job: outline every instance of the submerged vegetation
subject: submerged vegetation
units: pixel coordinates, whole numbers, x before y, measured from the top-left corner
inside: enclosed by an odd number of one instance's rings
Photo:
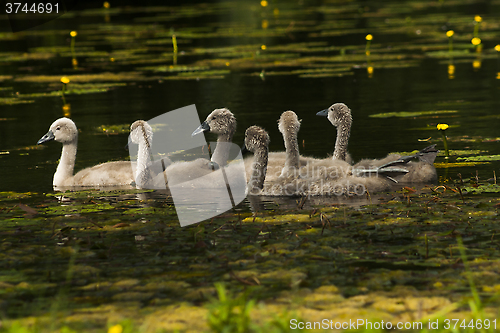
[[[23,325],[39,332],[66,327],[68,332],[77,331],[102,332],[104,328],[119,324],[141,332],[180,331],[233,331],[290,332],[290,319],[320,321],[325,318],[340,322],[351,319],[415,322],[451,318],[469,321],[480,315],[482,320],[498,318],[498,285],[497,272],[500,262],[496,238],[500,231],[497,224],[500,199],[484,193],[500,191],[498,185],[472,177],[439,186],[434,185],[367,198],[362,206],[329,203],[327,199],[319,206],[311,199],[299,204],[251,213],[245,203],[235,210],[199,224],[183,228],[179,226],[172,201],[163,194],[149,191],[87,191],[53,194],[2,192],[0,196],[3,271],[1,278],[2,301],[0,305],[5,320],[2,329],[16,325],[16,318],[32,317],[31,325],[23,320]],[[460,238],[463,240],[466,256],[461,254]],[[477,309],[471,313],[471,295]]]

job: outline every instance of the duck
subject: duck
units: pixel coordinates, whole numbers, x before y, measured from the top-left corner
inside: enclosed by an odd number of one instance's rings
[[[58,119],[52,123],[47,133],[38,140],[37,145],[44,144],[51,141],[61,142],[63,146],[60,160],[53,177],[53,185],[55,188],[64,187],[97,187],[118,186],[131,185],[134,180],[133,168],[130,161],[118,161],[102,163],[92,167],[86,168],[73,175],[77,152],[78,138],[78,130],[74,122],[68,118],[64,117]]]
[[[396,154],[390,154],[384,158],[380,159],[364,159],[353,165],[353,170],[359,174],[378,173],[384,174],[395,182],[402,183],[431,183],[437,181],[437,172],[433,164],[438,152],[435,145],[431,145],[414,154],[407,156],[403,156]],[[316,116],[326,116],[331,123],[337,128],[337,138],[332,159],[337,159],[348,160],[347,155],[347,149],[352,121],[351,110],[343,103],[335,103],[327,109],[317,112]],[[419,162],[411,161],[418,158]]]

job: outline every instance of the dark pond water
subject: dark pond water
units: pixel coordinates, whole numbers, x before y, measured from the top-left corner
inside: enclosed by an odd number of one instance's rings
[[[66,101],[71,104],[70,116],[81,130],[75,171],[109,160],[128,159],[127,134],[105,135],[97,128],[102,125],[128,125],[138,119],[148,119],[187,105],[196,104],[201,120],[215,108],[228,107],[237,116],[238,128],[234,141],[241,145],[245,128],[255,124],[262,126],[271,133],[271,150],[283,150],[283,142],[275,124],[282,111],[292,109],[303,119],[300,133],[301,153],[306,155],[325,156],[333,151],[335,132],[330,123],[314,114],[336,102],[344,102],[351,108],[354,119],[349,149],[354,159],[382,157],[390,152],[419,150],[429,144],[418,139],[429,139],[443,149],[441,135],[436,129],[437,123],[447,123],[450,149],[466,151],[450,158],[450,163],[461,157],[500,154],[500,79],[500,62],[494,47],[500,40],[500,4],[495,2],[407,1],[302,1],[291,4],[287,1],[240,1],[236,2],[192,3],[171,7],[158,6],[100,8],[103,4],[86,4],[88,8],[75,10],[51,22],[23,32],[11,33],[4,17],[0,39],[0,168],[1,172],[0,191],[52,191],[52,178],[62,146],[54,142],[43,147],[33,147],[54,120],[64,115],[61,95],[29,96],[61,90],[60,78],[67,75],[71,80],[67,89],[80,89],[79,94],[66,94]],[[478,170],[480,177],[490,178],[500,165],[498,161],[470,166],[445,167],[443,157],[438,157],[440,176],[455,177],[458,172],[468,177]],[[457,112],[409,117],[369,117],[378,113],[436,111],[451,110]],[[479,34],[484,48],[477,53],[470,42],[474,29],[474,15],[481,15]],[[177,65],[173,65],[172,31],[176,34],[178,43]],[[365,54],[365,36],[370,32],[374,37],[369,58]],[[453,53],[448,53],[448,39],[445,32],[454,29]],[[92,84],[101,84],[105,91],[88,93]],[[78,31],[72,53],[70,31]],[[72,57],[77,58],[78,66],[72,66]]]

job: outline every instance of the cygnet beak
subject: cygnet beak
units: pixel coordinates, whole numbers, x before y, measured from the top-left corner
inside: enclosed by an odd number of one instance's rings
[[[210,127],[206,121],[204,121],[192,134],[192,136],[194,136],[201,133],[205,132],[209,132],[210,131]]]
[[[316,116],[326,116],[324,117],[328,116],[328,109],[327,109],[320,111],[316,113]]]
[[[38,140],[37,145],[42,144],[44,143],[55,139],[54,133],[50,130],[42,137],[42,138]]]

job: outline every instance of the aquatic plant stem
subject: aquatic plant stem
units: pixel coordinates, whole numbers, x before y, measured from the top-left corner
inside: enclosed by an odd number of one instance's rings
[[[443,143],[445,150],[446,159],[449,159],[449,153],[447,139],[446,135],[444,130],[442,131],[441,132],[441,133],[443,137]]]
[[[63,83],[62,85],[61,96],[62,94],[63,105],[66,105],[67,104],[65,99],[66,83]]]
[[[173,53],[173,64],[176,65],[177,65],[177,59],[178,49],[177,42],[175,34],[172,35]]]

